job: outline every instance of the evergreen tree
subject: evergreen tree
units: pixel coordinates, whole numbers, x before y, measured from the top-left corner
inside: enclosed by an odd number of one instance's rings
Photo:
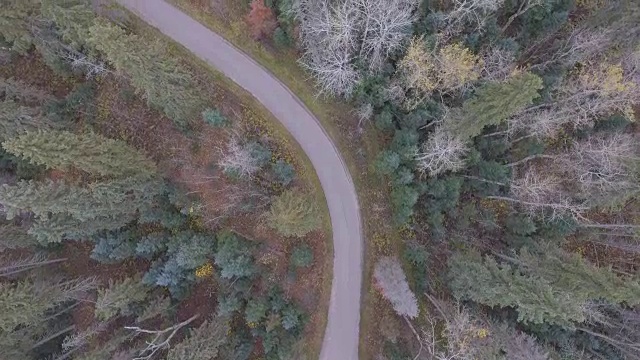
[[[418,190],[411,186],[401,186],[391,190],[391,203],[393,211],[393,220],[396,225],[401,225],[407,223],[413,214],[413,206],[417,203],[419,196]]]
[[[41,118],[39,109],[20,105],[14,101],[9,99],[6,99],[0,102],[0,140],[10,139],[20,134],[42,128],[46,128],[50,125],[45,120]]]
[[[291,330],[297,327],[301,324],[301,316],[300,311],[295,307],[291,305],[285,307],[282,311],[282,325],[285,330]]]
[[[21,103],[42,105],[41,104],[52,100],[53,96],[42,90],[37,87],[32,86],[20,80],[9,78],[8,79],[0,78],[0,96],[4,96],[4,100],[13,100]]]
[[[291,236],[303,237],[308,233],[319,228],[321,224],[319,215],[314,201],[310,196],[294,190],[287,190],[277,197],[272,204],[270,211],[267,214],[267,220],[270,226],[284,236],[290,237]]]
[[[164,233],[160,232],[156,232],[145,236],[136,243],[135,251],[136,255],[147,258],[151,258],[157,255],[166,250],[167,244],[169,240],[168,235]]]
[[[0,252],[1,252],[7,249],[28,248],[37,244],[36,239],[32,236],[28,234],[27,230],[15,225],[11,224],[0,225]]]
[[[222,278],[247,277],[252,276],[256,271],[254,263],[254,259],[250,252],[251,248],[249,243],[232,232],[224,231],[217,235],[217,250],[215,254],[215,263],[220,269],[220,275]]]
[[[555,287],[567,292],[577,301],[585,301],[599,299],[605,299],[612,303],[624,303],[630,306],[640,305],[640,277],[633,277],[619,276],[609,267],[597,267],[591,264],[580,255],[573,253],[568,253],[558,248],[547,246],[540,249],[540,256],[526,249],[521,250],[517,257],[517,261],[529,272],[545,279]]]
[[[381,174],[390,175],[394,173],[399,167],[401,162],[400,155],[392,151],[388,150],[385,150],[378,155],[375,164],[375,170]]]
[[[11,219],[21,211],[27,210],[32,212],[41,219],[46,219],[49,214],[60,214],[65,213],[79,220],[87,220],[99,217],[117,216],[123,214],[132,214],[141,209],[146,208],[160,190],[160,185],[157,181],[137,178],[126,178],[126,179],[95,183],[90,184],[86,189],[65,183],[48,180],[44,182],[22,181],[13,186],[3,185],[0,189],[0,202],[6,207],[7,219]]]
[[[181,342],[171,347],[167,355],[167,360],[206,360],[215,359],[218,355],[218,349],[226,343],[228,334],[231,330],[228,319],[224,317],[217,316],[212,319],[206,320],[196,329],[191,330],[187,338]]]
[[[161,295],[152,300],[147,304],[145,306],[137,317],[135,322],[140,323],[153,318],[157,316],[163,315],[167,313],[171,306],[171,298]]]
[[[539,256],[534,255],[524,249],[512,261],[514,265],[508,262],[499,264],[493,258],[488,256],[483,259],[476,253],[454,255],[449,261],[450,287],[457,298],[470,299],[489,306],[513,306],[518,312],[520,321],[537,324],[544,323],[566,326],[572,321],[581,322],[586,319],[585,306],[588,301],[605,299],[613,303],[626,303],[633,306],[640,302],[640,281],[636,279],[625,279],[618,276],[610,269],[593,267],[578,255],[565,253],[558,249],[548,248]]]
[[[490,83],[477,90],[474,97],[463,104],[462,111],[451,119],[450,123],[444,123],[451,133],[461,138],[472,138],[480,134],[485,126],[500,124],[532,103],[539,95],[538,91],[543,87],[541,78],[531,73],[525,72],[512,77],[503,83]]]
[[[102,321],[105,321],[119,315],[124,316],[132,314],[132,305],[143,302],[147,298],[149,289],[145,284],[141,282],[139,277],[128,277],[123,280],[117,281],[109,280],[108,287],[100,289],[98,289],[98,297],[95,306],[95,317]]]
[[[213,252],[214,244],[208,236],[194,233],[190,231],[182,231],[174,235],[167,243],[167,250],[164,259],[159,259],[154,262],[148,273],[144,276],[143,281],[148,284],[167,287],[174,297],[180,298],[184,295],[189,285],[196,281],[195,270],[205,264],[209,259]]]
[[[151,41],[135,34],[127,34],[123,28],[101,19],[96,21],[90,29],[90,36],[87,42],[104,54],[107,60],[119,71],[126,74],[130,77],[132,85],[145,96],[150,105],[160,109],[180,126],[186,126],[190,115],[200,107],[201,100],[193,82],[191,74],[187,71],[175,60],[167,55],[166,51],[159,41]]]
[[[135,235],[132,231],[127,230],[121,231],[117,231],[103,232],[94,237],[96,244],[91,254],[91,258],[102,263],[116,263],[135,256],[137,245]]]
[[[232,291],[226,294],[224,293],[219,293],[217,300],[218,305],[217,310],[217,314],[220,316],[228,316],[241,309],[242,305],[242,300],[237,292]]]
[[[41,322],[44,314],[49,310],[64,302],[77,298],[79,294],[85,292],[93,287],[93,282],[88,280],[66,280],[53,283],[42,280],[35,281],[31,279],[18,281],[14,283],[4,282],[0,284],[0,329],[6,332],[14,330],[18,326],[33,326]]]
[[[74,240],[82,240],[102,231],[113,231],[121,228],[134,220],[135,216],[132,214],[120,214],[113,216],[100,216],[86,220],[79,220],[68,214],[64,213],[50,215],[49,217],[37,219],[27,232],[38,240],[40,244],[54,243],[59,243],[65,239]]]
[[[79,51],[85,45],[89,35],[89,29],[92,25],[95,18],[95,14],[86,0],[41,0],[41,12],[43,16],[55,23],[59,33],[64,41]]]
[[[65,170],[72,166],[94,175],[122,177],[129,176],[152,176],[157,171],[154,163],[135,149],[121,141],[109,139],[99,135],[91,133],[78,135],[64,131],[39,131],[24,134],[3,142],[3,147],[12,154],[28,159],[31,163],[45,166],[50,169],[58,169]]]
[[[30,30],[28,21],[31,16],[37,15],[38,5],[38,0],[3,0],[1,4],[2,10],[0,13],[0,37],[11,44],[11,49],[19,53],[25,53],[29,50],[33,43],[33,36]]]
[[[256,324],[261,322],[266,316],[268,308],[268,303],[264,298],[260,297],[254,297],[248,301],[245,310],[245,319],[248,324]]]

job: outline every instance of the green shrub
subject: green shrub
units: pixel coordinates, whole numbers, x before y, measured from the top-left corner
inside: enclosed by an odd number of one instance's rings
[[[311,248],[307,245],[301,245],[296,247],[292,253],[291,258],[291,264],[295,267],[309,267],[313,262],[313,252]]]
[[[291,44],[291,39],[287,33],[281,27],[277,27],[274,32],[273,35],[273,39],[275,44],[280,47],[289,47]]]
[[[295,176],[295,171],[294,166],[290,164],[283,160],[279,159],[272,165],[272,170],[275,176],[276,180],[284,186],[288,185],[294,180]]]
[[[221,112],[217,109],[208,108],[202,112],[202,117],[205,123],[214,127],[227,127],[232,123],[229,119],[221,114]]]
[[[271,209],[267,212],[266,217],[269,225],[277,231],[281,235],[289,237],[293,236],[302,237],[308,233],[318,229],[321,224],[317,208],[314,200],[310,195],[301,193],[300,191],[292,190],[287,190],[277,197],[272,204]]]

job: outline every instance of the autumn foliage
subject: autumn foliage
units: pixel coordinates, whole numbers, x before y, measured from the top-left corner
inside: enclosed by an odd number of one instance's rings
[[[253,0],[250,5],[251,9],[247,17],[247,22],[250,28],[252,37],[257,40],[271,35],[277,26],[277,23],[273,11],[264,4],[264,0]]]

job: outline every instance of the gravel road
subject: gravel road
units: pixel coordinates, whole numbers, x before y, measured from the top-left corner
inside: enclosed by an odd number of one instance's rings
[[[320,360],[358,360],[360,301],[362,277],[363,237],[358,203],[355,188],[347,168],[339,152],[319,122],[294,94],[268,71],[218,35],[163,0],[118,0],[119,3],[217,69],[253,95],[284,125],[301,146],[311,161],[319,177],[328,205],[333,231],[333,247],[334,253],[333,276],[327,327],[325,333]]]

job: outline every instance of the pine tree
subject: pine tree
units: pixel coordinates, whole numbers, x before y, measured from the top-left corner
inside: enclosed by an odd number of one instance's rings
[[[96,21],[90,29],[90,37],[87,42],[104,54],[107,60],[119,71],[128,75],[132,84],[139,92],[143,93],[150,105],[160,109],[180,126],[186,126],[189,118],[200,106],[201,100],[193,82],[191,74],[187,71],[175,60],[167,55],[166,51],[159,41],[151,41],[135,34],[127,34],[122,28],[101,19]]]
[[[65,213],[55,214],[48,217],[37,219],[28,231],[28,234],[36,238],[40,244],[59,243],[65,239],[74,240],[82,240],[102,231],[113,231],[121,228],[134,220],[135,218],[134,214],[121,214],[113,216],[100,216],[86,220],[79,220]]]
[[[172,346],[167,355],[167,360],[204,360],[215,359],[218,354],[218,349],[227,342],[227,335],[231,329],[227,318],[219,316],[217,316],[212,319],[206,320],[196,329],[191,330],[188,337],[180,343]]]
[[[109,139],[99,135],[91,133],[77,135],[66,131],[39,131],[24,134],[3,142],[3,146],[8,152],[24,158],[37,165],[43,165],[50,169],[66,170],[70,167],[75,167],[94,175],[121,177],[130,176],[152,176],[157,171],[154,163],[135,149],[121,141]]]
[[[27,230],[15,225],[11,224],[0,225],[0,252],[2,252],[6,249],[27,248],[37,244],[36,239],[32,236],[28,234]]]
[[[33,43],[33,36],[29,28],[29,18],[33,15],[37,15],[38,5],[38,0],[3,0],[1,5],[2,9],[0,13],[0,36],[12,45],[12,50],[23,54],[27,52]]]
[[[498,264],[493,258],[488,257],[483,260],[478,254],[457,254],[449,260],[449,272],[451,279],[449,286],[457,298],[468,299],[490,306],[515,306],[518,310],[519,320],[528,323],[568,324],[572,320],[583,321],[582,305],[564,294],[558,294],[549,283],[538,277],[525,276],[508,264]]]
[[[578,254],[565,252],[555,247],[547,246],[542,248],[542,255],[538,256],[526,249],[521,250],[517,257],[517,261],[529,272],[545,279],[555,287],[567,292],[577,301],[586,301],[594,299],[605,299],[612,303],[624,303],[630,306],[640,305],[640,277],[625,277],[617,275],[610,267],[597,267],[591,264]]]
[[[164,295],[155,298],[148,303],[143,309],[140,314],[136,319],[136,323],[140,323],[158,316],[166,314],[171,306],[171,299]]]
[[[461,112],[453,116],[449,123],[445,122],[445,126],[449,132],[463,139],[472,138],[480,134],[486,126],[499,124],[522,110],[540,96],[538,92],[543,86],[541,78],[531,73],[526,72],[514,76],[503,83],[490,83],[477,90],[474,97],[464,103]]]
[[[310,196],[294,190],[287,190],[277,197],[272,204],[270,211],[267,214],[268,224],[282,235],[288,237],[292,236],[303,237],[308,233],[319,228],[321,224],[319,215],[314,201]]]
[[[41,0],[41,12],[44,17],[54,22],[62,39],[76,49],[81,50],[89,37],[89,29],[92,25],[95,18],[95,14],[88,3],[83,0]]]
[[[46,311],[54,308],[61,303],[77,298],[79,294],[92,288],[94,284],[91,280],[67,280],[54,283],[50,283],[45,281],[35,281],[30,280],[22,280],[14,283],[4,282],[0,284],[0,329],[7,332],[14,330],[18,326],[30,326],[37,325]]]
[[[419,193],[414,187],[405,185],[394,188],[391,192],[391,203],[393,210],[393,220],[396,225],[401,225],[407,223],[413,214],[413,207],[417,202],[419,197]]]
[[[140,277],[128,277],[123,280],[119,281],[110,280],[107,288],[98,289],[98,297],[95,306],[95,317],[102,321],[106,321],[118,315],[129,316],[132,312],[131,306],[137,303],[141,303],[147,298],[149,289],[145,284],[140,281]]]
[[[42,104],[53,99],[53,96],[46,92],[36,87],[29,85],[23,81],[12,78],[5,79],[0,77],[0,96],[4,96],[5,100],[13,100],[21,103],[34,104]],[[7,106],[6,104],[1,106]]]
[[[572,321],[581,322],[585,320],[585,304],[589,301],[603,299],[616,303],[626,302],[630,305],[638,304],[640,297],[640,281],[636,279],[625,279],[618,276],[609,269],[595,267],[589,264],[580,256],[567,254],[558,249],[548,248],[539,256],[535,256],[524,249],[510,262],[498,263],[491,257],[482,258],[478,253],[456,254],[449,261],[450,287],[457,298],[468,299],[490,306],[514,306],[518,312],[520,321],[537,324],[544,323],[566,326]]]
[[[161,189],[158,181],[136,178],[128,178],[120,180],[92,183],[86,188],[70,185],[64,182],[56,182],[49,180],[44,182],[26,181],[20,181],[15,186],[3,185],[0,189],[0,203],[6,207],[7,219],[11,219],[22,211],[26,210],[34,213],[38,218],[45,219],[51,214],[67,214],[79,220],[87,220],[99,217],[117,216],[123,214],[132,214],[147,207]]]
[[[20,105],[14,101],[9,99],[6,99],[0,102],[0,140],[9,139],[26,132],[49,127],[48,122],[41,118],[39,109]]]

